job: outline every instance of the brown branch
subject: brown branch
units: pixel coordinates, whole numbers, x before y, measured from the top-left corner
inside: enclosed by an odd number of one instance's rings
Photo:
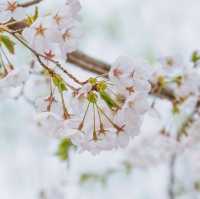
[[[89,56],[90,55],[83,54],[85,53],[78,51],[76,51],[68,55],[68,60],[69,62],[78,66],[86,70],[93,72],[97,74],[104,74],[108,73],[111,67],[111,65],[109,64],[94,58]]]
[[[23,8],[28,7],[29,7],[37,4],[43,1],[41,0],[30,0],[30,1],[23,3],[19,3],[18,6],[21,7],[25,7]]]
[[[25,20],[21,21],[12,21],[6,24],[5,24],[9,29],[14,31],[26,29],[24,28],[28,27],[28,25]]]

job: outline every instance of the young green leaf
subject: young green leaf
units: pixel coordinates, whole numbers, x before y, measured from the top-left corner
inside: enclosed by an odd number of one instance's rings
[[[192,53],[191,60],[194,64],[195,63],[199,61],[200,59],[200,54],[196,51],[195,51]]]
[[[118,108],[118,106],[116,102],[112,99],[108,93],[104,91],[101,91],[99,92],[101,97],[106,103],[109,107],[109,108],[113,109],[114,108]]]
[[[6,48],[11,54],[14,54],[15,50],[14,45],[16,44],[6,35],[0,35],[0,44],[3,44]]]
[[[61,142],[59,144],[58,149],[56,154],[59,158],[59,159],[63,161],[68,160],[69,156],[69,151],[73,146],[74,148],[74,146],[70,140],[71,139],[64,138],[66,139],[61,140]]]
[[[63,79],[60,75],[54,75],[52,79],[54,84],[58,89],[60,92],[66,91],[67,89],[67,88]]]
[[[26,19],[26,24],[30,26],[31,25],[35,22],[39,15],[38,7],[36,7],[35,10],[35,12],[33,16],[28,16]]]

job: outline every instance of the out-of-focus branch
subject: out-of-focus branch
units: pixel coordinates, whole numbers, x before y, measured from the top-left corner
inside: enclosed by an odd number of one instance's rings
[[[27,7],[35,5],[43,1],[44,0],[32,0],[28,1],[24,3],[19,3],[18,6],[23,7]]]
[[[175,197],[174,185],[175,187],[175,168],[176,158],[176,154],[173,154],[170,161],[169,168],[169,178],[168,193],[169,199],[175,199],[176,195]]]
[[[28,28],[28,26],[25,20],[21,21],[12,21],[5,25],[9,28],[9,29],[14,31],[21,30],[25,29],[27,26]]]
[[[111,65],[109,64],[94,58],[90,56],[85,54],[85,53],[78,51],[76,51],[68,55],[68,60],[69,62],[78,66],[86,70],[93,72],[97,74],[104,74],[108,73],[111,67]]]
[[[180,129],[178,130],[177,135],[177,141],[181,141],[180,140],[184,134],[186,136],[188,135],[187,131],[188,129],[192,124],[193,123],[195,122],[195,117],[198,113],[199,115],[200,101],[200,97],[197,101],[195,106],[192,112],[186,119],[183,123]]]

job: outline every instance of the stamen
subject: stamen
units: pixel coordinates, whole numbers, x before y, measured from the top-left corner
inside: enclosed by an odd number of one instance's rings
[[[39,36],[39,35],[43,37],[44,37],[45,31],[48,29],[44,28],[41,24],[39,26],[35,28],[36,32],[36,35]]]
[[[66,41],[70,39],[71,37],[71,33],[70,35],[69,30],[67,31],[63,34],[63,38],[65,42]]]
[[[14,12],[17,8],[18,6],[16,1],[12,2],[9,2],[8,0],[7,4],[8,2],[6,10],[12,12]]]
[[[124,129],[125,125],[122,125],[121,127],[114,123],[105,113],[98,105],[97,106],[100,111],[101,113],[102,111],[102,113],[105,117],[113,126],[117,131],[117,133],[124,131]]]
[[[63,17],[59,16],[58,12],[53,18],[55,21],[57,25],[61,25],[60,24],[62,18]]]
[[[96,104],[93,103],[93,124],[94,122],[93,127],[93,140],[96,141],[98,140],[96,132],[96,119],[95,110],[95,106],[94,105]]]
[[[126,87],[126,90],[129,92],[129,96],[130,95],[135,92],[135,90],[133,86],[129,86],[131,87]]]
[[[105,134],[106,130],[104,128],[102,120],[99,109],[98,108],[96,104],[94,105],[96,106],[99,119],[100,124],[99,129],[100,127],[99,132],[99,134]]]
[[[49,83],[50,85],[50,95],[47,99],[47,100],[49,103],[47,106],[47,111],[49,111],[50,113],[52,105],[55,100],[54,96],[53,95],[52,85],[51,78]]]
[[[122,75],[123,75],[123,71],[118,68],[115,68],[113,71],[113,75],[118,78]]]
[[[85,112],[82,120],[78,128],[78,130],[82,130],[82,127],[83,129],[85,119],[90,105],[90,101],[88,104]]]
[[[63,116],[65,120],[69,119],[70,118],[70,114],[69,114],[65,104],[63,93],[64,92],[60,92],[61,98],[63,109]]]

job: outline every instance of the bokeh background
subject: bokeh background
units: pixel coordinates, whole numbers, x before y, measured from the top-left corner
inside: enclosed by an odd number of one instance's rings
[[[64,162],[60,161],[55,154],[58,141],[42,136],[29,127],[29,119],[33,110],[21,100],[16,101],[2,99],[0,103],[0,199],[38,199],[41,191],[49,192],[46,199],[109,199],[113,198],[118,199],[163,199],[167,198],[166,189],[168,181],[168,171],[166,165],[161,163],[153,168],[143,169],[134,169],[129,173],[122,165],[127,149],[109,152],[104,152],[97,156],[93,156],[88,153],[78,154],[72,151],[70,154],[70,162]],[[83,37],[80,43],[80,49],[93,56],[111,63],[120,55],[128,55],[134,57],[147,58],[150,62],[162,56],[171,55],[179,55],[183,60],[188,60],[192,51],[198,49],[200,45],[200,13],[199,15],[200,4],[200,0],[86,0],[81,0],[82,7],[81,18]],[[80,176],[84,173],[92,173],[102,176],[108,173],[109,177],[105,182],[97,177],[93,181],[85,183],[80,183]],[[190,175],[189,170],[180,168],[179,170],[183,177],[189,179]],[[19,61],[26,61],[26,53],[22,51],[18,57]],[[194,199],[199,197],[189,192],[183,198]],[[83,78],[87,76],[87,72],[73,68]],[[43,7],[51,6],[51,0],[49,0]]]

